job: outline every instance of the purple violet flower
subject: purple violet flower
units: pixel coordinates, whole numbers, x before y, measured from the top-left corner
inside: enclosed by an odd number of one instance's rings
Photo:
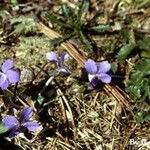
[[[19,72],[16,71],[12,69],[14,65],[13,61],[14,60],[8,59],[2,64],[2,67],[0,73],[0,88],[4,90],[8,88],[9,83],[14,83],[18,82],[20,77]]]
[[[46,55],[47,59],[50,61],[55,61],[57,65],[57,69],[59,72],[70,73],[69,69],[63,65],[63,62],[67,60],[69,56],[67,52],[64,52],[60,57],[54,52],[48,52]]]
[[[101,81],[104,83],[110,83],[111,81],[111,76],[106,73],[111,69],[111,65],[107,62],[109,61],[103,61],[98,64],[94,63],[96,62],[91,59],[88,59],[85,64],[85,68],[88,73],[88,78],[90,82],[90,83],[94,88],[100,80]]]
[[[2,123],[3,127],[10,130],[10,132],[9,137],[12,138],[13,138],[20,133],[23,133],[23,127],[29,130],[30,131],[34,131],[32,132],[36,131],[36,130],[38,127],[39,126],[37,122],[30,121],[30,119],[32,116],[33,112],[31,107],[25,107],[22,111],[21,115],[20,116],[19,121],[16,117],[12,116],[9,115],[5,117],[2,119]]]

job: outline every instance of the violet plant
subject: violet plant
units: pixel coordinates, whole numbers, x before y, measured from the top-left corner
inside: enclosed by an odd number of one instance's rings
[[[67,52],[64,52],[60,57],[54,52],[49,52],[46,54],[46,58],[50,61],[52,61],[56,62],[57,67],[57,71],[59,72],[70,73],[70,71],[67,67],[63,65],[63,62],[67,60],[69,56]]]
[[[19,72],[18,72],[13,69],[14,64],[13,60],[9,59],[7,59],[2,65],[0,73],[0,87],[2,90],[6,90],[8,87],[10,82],[11,83],[15,83],[19,81],[20,77]]]
[[[63,52],[61,56],[59,57],[56,52],[51,51],[51,52],[46,53],[46,58],[51,62],[55,62],[57,66],[56,70],[52,72],[52,75],[51,73],[50,77],[45,84],[45,86],[44,86],[39,94],[40,97],[42,93],[45,89],[50,83],[54,78],[55,76],[61,72],[66,73],[70,73],[70,71],[67,67],[63,65],[63,62],[67,60],[69,56],[70,55],[66,52]]]
[[[10,132],[9,136],[11,139],[15,137],[17,135],[24,132],[23,128],[25,128],[29,130],[30,131],[36,132],[35,131],[37,130],[38,126],[39,126],[37,122],[30,121],[31,116],[32,118],[33,112],[31,107],[25,107],[22,111],[19,119],[16,118],[16,117],[9,115],[8,115],[2,119],[2,123],[3,127],[9,130],[10,130]]]
[[[110,83],[111,81],[111,76],[106,73],[111,69],[111,66],[109,62],[107,61],[103,61],[98,64],[96,64],[96,62],[94,60],[90,59],[88,59],[85,64],[85,68],[88,74],[88,78],[91,86],[94,87],[98,84],[99,80],[100,81],[104,83]]]

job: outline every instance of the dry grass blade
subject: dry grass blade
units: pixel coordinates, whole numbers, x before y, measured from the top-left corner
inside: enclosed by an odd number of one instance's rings
[[[65,129],[64,129],[67,134],[68,132],[67,123],[67,119],[66,112],[63,102],[63,101],[58,90],[57,89],[57,94],[58,94],[61,107],[62,110],[63,120],[65,127]],[[67,135],[65,140],[68,144],[68,138]]]
[[[68,40],[66,43],[62,43],[61,45],[78,63],[81,67],[83,67],[85,63],[86,59],[87,58],[85,58],[80,54],[79,53]],[[107,86],[105,83],[104,87],[104,91],[105,89],[106,93],[111,93],[111,97],[112,96],[118,101],[123,104],[128,108],[129,106],[129,104],[125,97],[124,97],[121,92],[120,94],[121,89],[120,91],[114,86],[116,85],[111,85],[107,84]],[[47,27],[42,23],[39,23],[39,27],[42,33],[43,33],[48,37],[51,39],[57,38],[62,36],[61,35],[51,29]],[[130,111],[131,113],[134,118],[134,114],[131,109]],[[128,100],[130,100],[129,98],[128,96]],[[126,94],[125,92],[124,95]]]
[[[4,96],[0,95],[0,108],[4,107],[6,109],[5,103],[4,102],[3,97]]]
[[[52,144],[48,145],[47,149],[51,150],[60,149],[56,147],[59,146],[57,145],[61,146],[61,149],[66,150],[75,150],[75,148],[70,145],[66,143],[65,143],[58,138],[53,139],[53,138],[48,137],[47,139],[52,142],[50,143]]]
[[[116,104],[117,105],[115,100],[115,105],[112,115],[110,125],[110,130],[111,130],[113,125],[116,112],[116,106],[117,108]]]
[[[67,100],[66,97],[65,97],[60,89],[57,90],[57,91],[60,96],[62,96],[62,100],[63,100],[69,112],[72,125],[73,129],[74,139],[74,141],[77,141],[77,132],[74,121],[72,112]]]
[[[126,131],[126,135],[124,139],[124,141],[122,145],[121,150],[125,150],[126,146],[128,143],[130,137],[135,130],[137,126],[137,123],[135,126],[131,128],[131,126],[128,126],[127,130]]]

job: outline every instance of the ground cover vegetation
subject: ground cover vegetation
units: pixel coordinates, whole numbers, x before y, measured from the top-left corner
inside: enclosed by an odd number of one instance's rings
[[[104,0],[52,0],[42,1],[2,0],[0,3],[0,64],[1,62],[0,75],[0,149],[28,150],[37,149],[50,150],[54,149],[67,150],[128,150],[137,149],[146,150],[150,149],[150,78],[150,0],[112,0],[108,1]]]

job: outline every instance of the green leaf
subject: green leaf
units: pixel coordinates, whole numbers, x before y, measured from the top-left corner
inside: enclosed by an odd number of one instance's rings
[[[138,0],[137,2],[138,6],[137,8],[139,9],[140,8],[147,7],[145,6],[149,7],[150,6],[146,4],[150,3],[150,0],[144,0],[140,1],[143,2],[139,4]],[[136,1],[135,0],[135,2],[136,2]]]
[[[134,75],[133,77],[136,78],[137,82],[140,78],[141,79],[146,76],[150,75],[150,60],[148,59],[143,59],[141,60],[136,64],[134,68],[135,68],[134,72],[133,76]]]
[[[37,99],[38,104],[41,106],[44,102],[45,100],[43,96],[39,95]]]
[[[87,0],[82,0],[81,6],[80,6],[78,14],[78,17],[81,18],[86,9],[89,7],[89,1]]]
[[[11,0],[11,2],[13,6],[17,6],[18,4],[18,0]]]
[[[50,19],[52,23],[56,23],[58,25],[63,26],[69,28],[71,27],[63,20],[61,19],[56,18],[58,17],[54,15],[55,14],[49,13],[48,12],[44,15],[46,15],[46,17]]]
[[[150,97],[150,93],[146,91],[149,87],[148,88],[148,84],[150,84],[150,80],[146,78],[142,79],[138,78],[136,79],[134,78],[130,80],[128,84],[128,88],[130,92],[136,99],[140,99],[144,93],[147,95],[144,96],[146,100],[146,97]]]
[[[145,50],[149,52],[150,50],[150,37],[145,37],[147,38],[143,38],[142,40],[137,41],[137,44],[140,49]]]
[[[79,82],[79,78],[75,76],[71,77],[70,76],[70,80],[73,84],[77,84]]]
[[[83,36],[85,35],[81,32],[80,33],[80,37],[81,41],[85,46],[88,50],[92,52],[93,51],[93,47],[91,42],[85,37],[87,36]]]
[[[141,57],[150,58],[150,51],[143,51],[140,53]]]
[[[114,63],[111,63],[111,70],[114,72],[112,73],[116,73],[118,69],[118,64],[116,62],[112,62]]]
[[[132,51],[135,47],[135,44],[131,43],[124,45],[120,50],[117,55],[118,60],[125,60],[127,57]]]
[[[150,85],[149,87],[150,83],[150,77],[149,79],[150,71],[150,60],[148,59],[143,59],[141,60],[135,65],[133,70],[132,71],[130,75],[130,79],[128,83],[128,88],[130,92],[136,99],[141,99],[139,98],[146,99],[148,97],[150,97]]]
[[[69,17],[69,9],[66,3],[64,3],[61,5],[62,15],[68,17]]]
[[[64,37],[56,38],[50,41],[51,45],[51,46],[55,47],[58,46],[63,42],[64,42],[70,38],[75,36],[75,33],[73,32],[71,33],[70,34],[65,36],[66,35],[62,36]]]
[[[51,39],[50,43],[52,47],[56,47],[59,46],[63,41],[64,43],[64,39],[62,38],[56,38],[52,40]]]
[[[146,114],[144,118],[144,121],[149,122],[150,120],[150,114]]]
[[[145,122],[143,121],[148,122],[150,121],[150,114],[148,112],[148,114],[145,112],[138,112],[136,115],[136,119],[137,123],[143,123]]]
[[[0,134],[2,134],[8,131],[8,129],[4,128],[2,125],[2,123],[0,123]]]
[[[81,21],[83,20],[76,20],[74,23],[74,31],[78,32],[77,33],[82,30],[82,27],[84,22]]]
[[[112,29],[110,25],[106,24],[107,25],[103,24],[100,24],[102,25],[95,26],[90,28],[90,30],[92,30],[98,33],[104,33],[111,30]]]
[[[138,112],[135,117],[136,118],[136,122],[139,123],[143,123],[144,121],[144,114],[142,112]]]
[[[137,84],[133,85],[135,84],[131,82],[130,84],[133,84],[128,87],[128,88],[132,95],[137,98],[140,99],[141,97],[141,89],[140,91],[141,86]]]
[[[134,46],[136,42],[135,41],[135,33],[133,29],[132,29],[128,31],[128,43],[132,43]]]

